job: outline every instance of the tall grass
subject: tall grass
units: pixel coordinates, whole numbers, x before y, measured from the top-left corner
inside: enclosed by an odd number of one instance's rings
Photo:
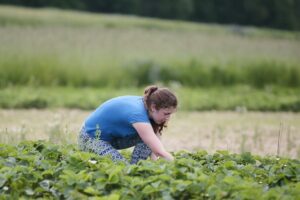
[[[77,66],[66,63],[66,66],[60,67],[59,61],[54,58],[43,57],[39,59],[35,59],[28,63],[15,60],[11,63],[4,63],[0,61],[3,67],[0,76],[0,87],[6,87],[12,85],[45,86],[64,86],[83,87],[87,86],[98,87],[141,87],[149,84],[160,83],[167,85],[177,84],[190,87],[234,86],[233,85],[245,84],[260,88],[270,85],[275,85],[289,87],[300,87],[300,68],[294,64],[290,66],[284,63],[268,62],[262,62],[248,63],[238,66],[234,65],[226,66],[220,66],[216,65],[208,66],[198,62],[190,62],[182,64],[167,65],[167,64],[162,65],[152,62],[140,62],[127,66],[118,67],[113,65],[109,66],[85,68],[79,64]]]
[[[241,31],[237,32],[230,26],[209,26],[201,24],[178,22],[112,15],[101,15],[49,9],[43,9],[39,10],[0,6],[0,87],[6,87],[12,85],[74,86],[79,87],[85,86],[104,87],[127,87],[142,86],[150,83],[159,82],[166,84],[179,84],[193,87],[243,84],[247,84],[257,87],[262,87],[270,84],[275,85],[298,87],[300,75],[299,58],[300,46],[299,33],[257,29],[248,27],[240,27]]]

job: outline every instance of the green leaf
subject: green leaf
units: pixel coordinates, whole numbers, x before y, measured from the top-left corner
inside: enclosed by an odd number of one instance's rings
[[[1,173],[0,176],[0,188],[6,183],[7,179],[8,178],[5,178]]]
[[[64,170],[62,175],[58,176],[63,180],[67,183],[67,184],[71,186],[72,185],[76,183],[77,181],[76,177],[77,177],[75,173],[73,171],[69,170]]]
[[[236,162],[232,161],[226,161],[226,163],[225,161],[223,165],[228,169],[234,169],[236,166]]]
[[[110,195],[102,197],[94,197],[88,199],[95,200],[119,200],[120,199],[120,195],[118,194],[110,194]]]
[[[161,181],[159,181],[151,183],[151,187],[152,186],[155,188],[159,188],[159,186],[161,183]]]
[[[46,179],[47,180],[44,180],[39,183],[40,187],[42,187],[44,190],[49,191],[51,183],[51,181]]]
[[[31,196],[35,194],[35,192],[30,188],[29,188],[25,190],[26,195]]]
[[[6,159],[5,166],[10,167],[14,167],[16,164],[16,158],[14,157],[9,157]]]
[[[228,176],[224,178],[223,181],[225,183],[229,184],[230,185],[234,185],[238,183],[239,183],[240,179],[236,177],[230,176]]]
[[[85,189],[84,188],[84,192],[92,195],[98,195],[101,193],[99,192],[92,187],[90,186],[88,187]]]
[[[254,156],[253,158],[250,152],[246,152],[241,154],[241,159],[244,165],[245,164],[249,164],[247,163],[251,164],[255,164],[256,162],[254,158]]]
[[[117,173],[114,173],[110,174],[108,179],[109,183],[118,183],[119,181],[119,177]]]
[[[54,171],[50,169],[48,170],[43,171],[41,175],[44,177],[52,177],[54,175]]]
[[[216,199],[216,198],[219,194],[221,191],[221,190],[217,185],[213,185],[209,187],[207,191],[208,195],[210,198],[211,199]]]
[[[142,191],[142,193],[149,194],[153,193],[157,191],[157,189],[149,185],[148,185],[145,187],[144,188]]]
[[[122,167],[118,166],[111,168],[106,171],[106,172],[108,175],[108,182],[111,183],[118,183],[120,179],[120,174],[122,170]]]
[[[170,175],[162,174],[161,173],[158,177],[160,180],[165,181],[170,181],[172,178]]]

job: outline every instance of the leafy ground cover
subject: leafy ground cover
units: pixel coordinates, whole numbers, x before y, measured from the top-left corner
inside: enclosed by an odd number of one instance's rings
[[[0,144],[0,195],[1,199],[27,198],[32,199],[40,198],[47,199],[174,199],[297,199],[300,195],[300,161],[291,159],[277,157],[259,157],[249,153],[237,154],[232,154],[226,151],[219,151],[213,154],[209,154],[202,150],[194,153],[182,151],[174,153],[176,159],[173,163],[162,160],[155,162],[149,160],[140,162],[136,165],[127,166],[123,164],[115,164],[107,158],[100,157],[94,154],[80,151],[73,145],[60,146],[41,141],[23,142],[15,146]],[[128,158],[129,152],[121,152]]]

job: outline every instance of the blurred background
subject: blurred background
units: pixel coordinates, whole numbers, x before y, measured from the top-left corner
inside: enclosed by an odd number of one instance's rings
[[[228,24],[250,25],[275,28],[279,29],[298,30],[300,29],[299,15],[300,6],[300,2],[297,0],[281,1],[283,0],[267,0],[263,1],[255,0],[187,0],[157,0],[153,1],[149,0],[67,0],[63,1],[53,0],[1,0],[0,4],[23,6],[37,8],[52,7],[54,8],[78,10],[99,13],[113,13],[151,17],[169,19],[173,19],[189,21]]]
[[[154,0],[64,0],[0,0],[0,142],[5,143],[17,142],[24,140],[46,139],[55,142],[63,142],[76,143],[76,136],[82,122],[89,113],[105,100],[120,95],[142,95],[145,86],[152,84],[168,87],[174,91],[179,99],[179,109],[166,132],[166,145],[171,150],[187,149],[192,150],[202,149],[211,150],[224,149],[235,152],[250,151],[260,154],[278,154],[300,158],[300,86],[300,0],[283,1],[279,0]],[[196,136],[197,140],[189,144]]]

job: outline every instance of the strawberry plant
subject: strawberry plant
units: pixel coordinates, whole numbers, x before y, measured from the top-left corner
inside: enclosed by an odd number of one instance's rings
[[[150,160],[141,161],[136,165],[126,165],[122,163],[114,163],[107,157],[101,157],[92,153],[79,151],[75,145],[61,146],[42,141],[23,142],[15,146],[0,144],[0,199],[17,199],[21,198],[30,199],[40,198],[45,199],[110,199],[114,200],[139,199],[297,199],[300,195],[300,161],[288,158],[266,157],[255,156],[249,153],[237,154],[232,154],[226,151],[218,151],[211,155],[205,151],[191,152],[182,151],[174,153],[176,159],[173,163],[161,160],[155,162]],[[128,156],[128,152],[123,152],[124,156]]]

